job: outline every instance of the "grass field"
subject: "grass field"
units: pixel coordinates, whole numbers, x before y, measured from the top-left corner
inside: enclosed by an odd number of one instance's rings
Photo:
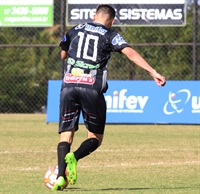
[[[106,125],[105,136],[102,146],[95,152],[78,162],[78,179],[76,185],[67,187],[62,193],[83,194],[144,194],[200,194],[200,126],[194,125]],[[57,164],[57,158],[56,149],[59,138],[57,131],[57,123],[46,124],[46,115],[34,114],[27,115],[17,114],[0,114],[0,194],[47,194],[53,192],[45,187],[43,181],[44,174],[48,167],[52,166]],[[84,125],[80,125],[80,129],[75,136],[74,143],[72,147],[72,151],[76,149],[80,142],[86,138],[86,131]]]

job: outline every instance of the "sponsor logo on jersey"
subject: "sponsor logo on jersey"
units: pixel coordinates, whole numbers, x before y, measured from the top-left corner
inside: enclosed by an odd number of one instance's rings
[[[112,43],[114,45],[118,45],[127,44],[127,43],[120,34],[118,34],[113,38]]]
[[[77,76],[83,76],[84,74],[84,70],[79,68],[73,68],[71,72],[72,75]]]
[[[100,66],[100,64],[93,65],[91,64],[86,63],[83,61],[77,60],[77,61],[74,59],[70,57],[69,57],[67,61],[68,64],[72,65],[86,69],[98,69]]]
[[[64,82],[67,83],[74,83],[85,84],[90,85],[94,84],[95,80],[92,76],[91,78],[91,75],[87,74],[84,74],[80,76],[76,76],[72,74],[68,73],[66,74],[65,74],[64,78]]]
[[[86,24],[80,24],[76,26],[75,29],[76,30],[84,28]]]
[[[97,27],[87,24],[86,23],[85,30],[87,31],[99,33],[99,34],[104,35],[107,31],[107,30],[101,27]]]

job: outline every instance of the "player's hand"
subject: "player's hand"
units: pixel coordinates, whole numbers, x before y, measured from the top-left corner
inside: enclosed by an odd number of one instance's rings
[[[166,80],[164,76],[161,75],[155,71],[150,75],[152,75],[155,81],[158,86],[164,86],[166,84]]]

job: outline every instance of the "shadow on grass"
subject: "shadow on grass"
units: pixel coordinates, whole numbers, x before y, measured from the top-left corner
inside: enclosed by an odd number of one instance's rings
[[[72,188],[68,188],[65,190],[63,190],[67,192],[68,191],[73,192],[73,191],[75,192],[80,191],[84,192],[84,191],[88,192],[86,191],[127,191],[136,190],[134,191],[139,190],[156,190],[154,189],[159,190],[169,190],[184,189],[190,189],[199,188],[200,190],[200,184],[199,186],[183,187],[171,187],[155,188],[110,188],[94,189],[84,189],[76,187]]]

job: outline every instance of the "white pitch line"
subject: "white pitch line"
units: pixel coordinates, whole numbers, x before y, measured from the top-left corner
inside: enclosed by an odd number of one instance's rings
[[[121,152],[147,152],[164,151],[194,151],[199,149],[186,149],[188,148],[182,149],[175,149],[163,148],[160,148],[156,149],[130,149],[122,150],[118,149],[102,150],[100,149],[95,151],[98,152],[112,152],[110,153],[118,152],[116,153]],[[14,154],[31,153],[48,153],[46,152],[48,151],[41,150],[23,151],[24,150],[13,151],[3,150],[5,151],[0,151],[0,154]],[[58,151],[56,150],[49,150],[48,152],[51,153],[55,153]]]
[[[195,165],[200,164],[200,162],[198,159],[197,161],[193,161],[177,162],[163,162],[145,163],[126,163],[116,164],[114,165],[110,164],[102,165],[101,167],[109,168],[114,167],[130,167],[149,166],[159,166],[164,165],[162,166],[173,165]],[[10,151],[4,150],[6,151],[1,151],[0,154],[15,154],[32,153],[46,153],[46,151],[41,150],[31,151]],[[97,150],[97,152],[122,152],[120,151],[126,152],[130,152],[139,151],[144,152],[146,150],[139,149],[129,149],[127,150]],[[32,170],[39,170],[39,167],[30,167],[26,168],[19,168],[21,169],[15,168],[13,170],[29,171]],[[164,148],[161,149],[151,149],[147,150],[147,148],[146,151],[170,151],[179,150],[177,149],[172,149]],[[99,165],[79,165],[80,168],[88,168],[99,167]],[[51,153],[56,153],[56,150],[50,150],[47,152]],[[184,151],[187,150],[197,150],[195,149],[180,149]]]
[[[150,149],[130,149],[122,150],[124,149],[120,150],[119,149],[111,150],[102,150],[100,149],[95,151],[100,152],[148,152],[163,151],[190,151],[199,150],[195,148],[188,149],[188,148],[175,149],[167,148],[157,148],[153,149],[154,148]]]
[[[106,165],[80,165],[77,167],[84,168],[93,168],[98,166],[99,167],[111,168],[114,167],[133,167],[148,166],[161,166],[161,165],[165,166],[180,165],[193,165],[200,164],[200,161],[187,161],[183,162],[166,162],[150,163],[137,164],[131,163],[133,164],[128,163],[114,164],[115,165],[110,164]]]
[[[12,168],[13,171],[39,171],[40,169],[40,167],[29,167],[25,168],[15,167],[17,168]]]
[[[188,165],[196,164],[200,164],[200,161],[187,161],[183,162],[170,162],[164,163],[166,162],[151,163],[150,165],[181,165],[190,164]]]
[[[200,164],[200,161],[187,161],[183,162],[165,162],[149,163],[138,164],[130,163],[126,163],[114,164],[98,165],[78,165],[78,168],[85,168],[87,169],[97,167],[108,168],[125,167],[133,167],[150,166],[160,166],[164,165],[165,166],[182,165],[193,165]],[[39,167],[29,167],[25,168],[15,167],[17,168],[12,168],[13,171],[38,171],[42,169]]]
[[[46,153],[46,151],[41,150],[35,151],[10,151],[4,150],[6,151],[1,151],[0,154],[16,154],[31,153]],[[51,153],[54,153],[58,151],[54,150],[50,150],[47,152]]]

